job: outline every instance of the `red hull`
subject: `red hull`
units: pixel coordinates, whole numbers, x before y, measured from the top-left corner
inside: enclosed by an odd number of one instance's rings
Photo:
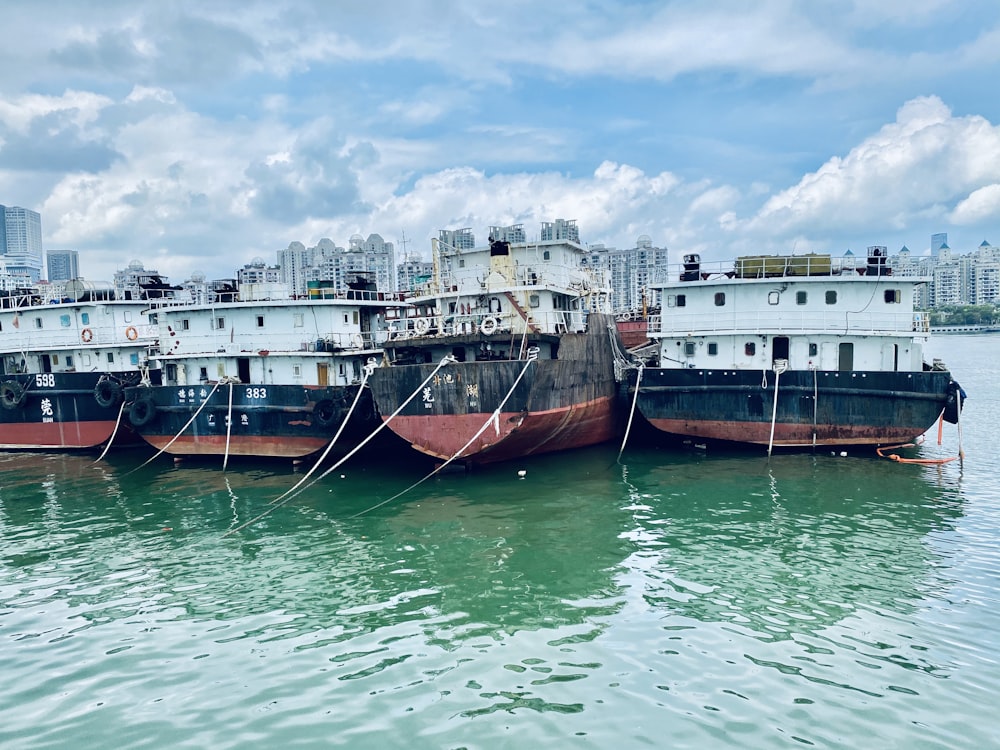
[[[771,443],[771,426],[769,422],[742,422],[707,420],[682,420],[653,418],[648,420],[653,426],[667,433],[699,439],[719,440],[766,445]],[[906,442],[923,433],[927,428],[913,425],[885,427],[846,427],[842,425],[817,425],[815,442],[826,446],[835,445],[882,445],[898,442]],[[812,424],[789,424],[775,423],[773,445],[787,447],[808,447],[814,444],[814,433]]]
[[[319,451],[329,443],[329,439],[305,437],[271,436],[231,436],[228,451],[229,456],[250,456],[284,458],[300,458]],[[160,435],[143,435],[144,440],[159,451],[164,449],[169,443],[169,453],[175,455],[221,456],[226,454],[226,435],[181,435],[171,443],[171,437]]]
[[[502,412],[496,423],[489,425],[475,441],[459,455],[479,464],[513,459],[522,456],[593,445],[613,439],[617,433],[613,398],[605,397],[589,402],[551,410],[532,412]],[[491,416],[483,413],[457,415],[449,414],[432,415],[398,416],[391,421],[392,430],[422,452],[443,459],[453,458]]]
[[[0,436],[0,449],[83,449],[94,448],[107,442],[114,431],[117,422],[113,419],[100,421],[40,422],[27,422],[3,425],[2,436]],[[2,438],[16,438],[16,442],[10,442]],[[119,436],[124,438],[123,429],[119,429]]]

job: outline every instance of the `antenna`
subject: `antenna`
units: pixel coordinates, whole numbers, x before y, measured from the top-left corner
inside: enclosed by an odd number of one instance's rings
[[[411,259],[407,251],[406,247],[409,242],[405,236],[405,231],[401,231],[402,238],[400,241],[400,245],[402,246],[403,256],[404,262],[409,262]]]

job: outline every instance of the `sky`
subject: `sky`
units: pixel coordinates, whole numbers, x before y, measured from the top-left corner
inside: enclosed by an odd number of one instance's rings
[[[401,255],[430,259],[431,240],[442,229],[470,228],[482,245],[492,225],[523,224],[529,240],[538,237],[542,221],[576,220],[583,244],[629,248],[644,234],[675,261],[688,252],[716,261],[748,254],[863,251],[870,244],[927,253],[933,232],[947,232],[950,247],[961,254],[1000,239],[1000,5],[994,0],[748,0],[688,1],[386,0],[288,1],[3,0],[0,52],[0,203],[40,212],[45,251],[76,249],[84,278],[104,281],[135,259],[179,282],[196,272],[222,279],[258,257],[275,264],[277,252],[296,240],[310,247],[324,237],[346,247],[352,235],[380,234]]]

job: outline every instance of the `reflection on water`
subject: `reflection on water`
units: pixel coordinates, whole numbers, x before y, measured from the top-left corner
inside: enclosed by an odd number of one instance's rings
[[[935,540],[949,536],[965,512],[958,467],[932,468],[822,455],[702,455],[632,449],[616,464],[614,449],[605,447],[433,478],[390,504],[367,511],[416,481],[423,469],[370,462],[347,466],[234,536],[223,534],[261,513],[302,475],[280,464],[223,472],[212,466],[139,465],[145,456],[121,455],[99,464],[82,456],[2,455],[0,507],[0,632],[5,670],[20,676],[0,707],[23,706],[7,723],[12,735],[57,747],[73,736],[137,746],[188,743],[235,747],[266,738],[363,746],[523,746],[587,736],[596,744],[658,744],[667,728],[678,745],[700,745],[722,737],[742,737],[744,746],[765,746],[786,733],[817,744],[839,745],[826,723],[863,724],[865,711],[847,695],[873,700],[919,695],[956,667],[917,626],[926,602],[953,587]],[[512,717],[547,716],[546,722],[513,725]],[[897,724],[896,702],[882,704]]]

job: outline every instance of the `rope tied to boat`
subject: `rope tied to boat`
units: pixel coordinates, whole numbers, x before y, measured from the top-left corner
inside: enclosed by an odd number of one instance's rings
[[[351,516],[348,518],[356,518],[386,505],[402,496],[437,474],[456,459],[479,438],[491,424],[495,424],[499,435],[499,419],[501,411],[526,373],[530,365],[538,359],[539,347],[530,347],[527,352],[527,356],[525,364],[507,393],[496,408],[479,429],[460,449],[444,462],[436,467],[428,474],[408,487],[389,498]]]
[[[270,502],[269,507],[264,511],[253,518],[223,534],[222,538],[232,535],[252,525],[289,502],[304,491],[336,470],[359,451],[390,423],[423,389],[444,366],[458,360],[451,354],[445,356],[431,372],[388,418],[383,421],[372,433],[331,467],[325,471],[311,483],[303,487],[308,475],[301,480],[292,488]],[[371,372],[376,368],[372,367]]]
[[[175,436],[162,448],[145,462],[128,472],[130,474],[146,466],[165,452],[188,428],[192,424],[208,403],[215,392],[223,381],[221,380],[214,384],[211,390],[207,395],[194,413]]]

